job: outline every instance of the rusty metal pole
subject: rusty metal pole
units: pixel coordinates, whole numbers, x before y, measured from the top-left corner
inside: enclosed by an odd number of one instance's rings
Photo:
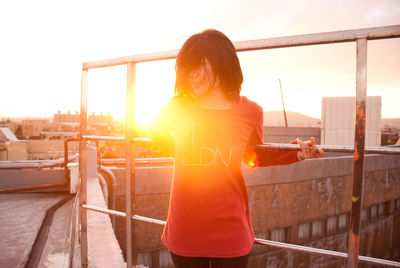
[[[348,247],[348,258],[347,267],[349,268],[358,267],[359,241],[360,235],[360,219],[362,204],[363,181],[364,175],[364,162],[365,144],[366,122],[366,102],[367,68],[367,39],[357,39],[356,44],[357,47],[356,52],[357,56],[356,67],[356,111],[355,128],[354,151],[353,182],[351,216],[349,228]]]
[[[126,102],[126,133],[125,137],[126,147],[126,216],[126,234],[127,244],[126,248],[127,260],[127,268],[131,268],[132,263],[136,264],[135,233],[135,223],[132,224],[132,219],[133,209],[135,205],[135,180],[134,145],[132,142],[134,135],[135,113],[134,103],[136,84],[136,64],[132,62],[127,64],[127,79]]]
[[[88,70],[82,69],[81,92],[80,128],[79,137],[79,169],[81,181],[79,201],[80,205],[79,208],[81,231],[81,259],[82,267],[88,267],[88,252],[87,229],[87,210],[82,207],[87,204],[87,162],[86,145],[86,141],[82,137],[87,134],[87,101],[88,79]]]

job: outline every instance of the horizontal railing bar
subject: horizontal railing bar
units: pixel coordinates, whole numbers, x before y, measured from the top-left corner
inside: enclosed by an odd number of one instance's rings
[[[388,147],[365,147],[365,153],[370,154],[387,154],[400,155],[400,148]],[[253,145],[254,147],[275,149],[286,150],[301,150],[300,146],[297,144],[291,144],[271,143],[265,143],[263,144]],[[317,145],[317,147],[322,149],[326,152],[337,152],[354,153],[354,146],[336,145]]]
[[[142,165],[161,164],[171,164],[171,166],[174,162],[174,158],[170,157],[165,157],[161,158],[135,158],[135,165]],[[120,158],[118,159],[101,159],[101,164],[108,165],[125,165],[126,161],[124,158]]]
[[[166,221],[154,219],[147,217],[136,215],[135,214],[132,218],[136,220],[152,223],[160,225],[165,225],[166,223]]]
[[[83,134],[82,139],[86,140],[101,141],[116,141],[125,142],[125,137],[117,136],[104,136],[88,135],[84,135]],[[151,140],[150,138],[142,137],[132,138],[133,143],[134,142],[151,142]]]
[[[305,246],[291,244],[280,242],[255,238],[255,243],[264,245],[269,246],[277,247],[285,249],[287,249],[304,252],[311,252],[320,255],[330,256],[334,257],[347,258],[347,253],[342,252],[338,252],[329,250],[321,249]]]
[[[371,40],[394,38],[400,37],[400,25],[394,25],[390,26],[378,27],[359,29],[318,33],[292,36],[271,38],[236,42],[234,44],[238,52],[247,51],[251,51],[265,49],[281,48],[301,46],[316,45],[337,43],[350,42],[356,41],[357,39],[364,38]],[[171,59],[175,58],[180,50],[169,50],[158,52],[134,55],[94,61],[86,62],[82,64],[82,69],[85,70],[126,64],[130,62],[136,62],[136,63]]]
[[[365,153],[370,154],[391,154],[400,155],[400,148],[388,147],[370,147],[368,145],[365,149]],[[263,143],[265,144],[254,145],[252,146],[258,147],[274,149],[289,150],[302,150],[298,144],[276,143]],[[338,145],[316,145],[322,149],[326,152],[337,152],[354,153],[354,146]],[[86,140],[121,141],[125,141],[125,137],[100,136],[86,135],[81,138]],[[134,142],[151,142],[151,138],[141,137],[135,138],[131,140]]]
[[[90,210],[106,214],[113,215],[121,217],[126,217],[126,213],[118,211],[108,209],[95,206],[91,205],[82,205],[82,207],[87,209]],[[137,215],[133,215],[135,216],[132,216],[132,219],[160,225],[165,225],[167,221],[159,220],[147,217]]]
[[[90,210],[102,213],[116,216],[121,217],[126,217],[126,213],[118,211],[108,209],[92,205],[83,204],[82,207],[87,209]]]
[[[274,241],[255,238],[255,243],[256,243],[268,246],[282,248],[297,251],[315,254],[327,256],[343,258],[347,258],[348,254],[346,253],[316,248],[304,246],[285,243]],[[358,256],[360,261],[396,267],[400,267],[400,263],[392,261],[363,256]],[[126,213],[122,212],[99,207],[91,205],[82,205],[83,208],[94,211],[106,214],[118,216],[122,217],[126,217]],[[131,218],[137,220],[160,225],[165,225],[166,221],[135,215]]]
[[[314,254],[334,257],[343,258],[347,259],[348,255],[347,253],[328,250],[315,248],[306,246],[297,245],[274,241],[255,238],[255,243],[261,244],[263,245],[275,247],[308,253],[312,253]],[[359,255],[358,258],[360,261],[377,264],[396,267],[400,267],[400,263],[388,260],[364,256]]]
[[[390,26],[377,27],[358,29],[338,31],[317,33],[283,37],[271,38],[255,40],[236,42],[235,45],[237,51],[250,51],[264,49],[282,48],[291,47],[314,45],[331,44],[336,43],[353,42],[359,39],[376,40],[381,39],[396,38],[400,37],[400,25],[394,25]]]

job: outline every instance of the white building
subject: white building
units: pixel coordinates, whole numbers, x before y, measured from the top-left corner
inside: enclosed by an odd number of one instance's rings
[[[321,144],[326,145],[354,145],[355,125],[355,114],[356,108],[355,97],[323,97],[322,101],[321,136]],[[381,96],[368,96],[366,103],[366,137],[365,146],[381,146],[381,132],[380,128],[381,118],[381,109],[382,103]]]

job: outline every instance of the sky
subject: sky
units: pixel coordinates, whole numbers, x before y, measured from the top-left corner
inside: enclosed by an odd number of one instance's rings
[[[2,100],[0,106],[0,118],[15,117],[52,117],[57,111],[74,113],[80,109],[81,70],[83,62],[180,48],[188,37],[207,28],[215,28],[226,34],[233,42],[282,36],[355,29],[400,24],[400,0],[329,0],[275,1],[270,0],[134,1],[72,0],[66,1],[46,0],[0,0],[0,95]],[[278,79],[281,79],[286,110],[298,112],[317,118],[321,117],[321,97],[326,96],[355,96],[355,43],[278,49],[238,53],[244,75],[242,94],[262,105],[265,111],[282,109],[282,104]],[[382,96],[382,117],[400,117],[400,39],[368,41],[368,52],[367,95]],[[152,119],[173,94],[174,78],[174,59],[161,62],[138,64],[136,102],[138,121],[145,123]],[[110,113],[116,118],[124,118],[125,112],[126,65],[89,71],[88,113]]]

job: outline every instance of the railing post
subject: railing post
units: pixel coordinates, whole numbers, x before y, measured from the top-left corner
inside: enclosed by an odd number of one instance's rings
[[[127,64],[127,79],[126,102],[126,166],[126,234],[127,244],[126,248],[127,256],[127,267],[129,268],[132,266],[132,262],[136,264],[135,235],[135,224],[132,224],[132,216],[135,203],[135,181],[134,146],[132,142],[134,136],[135,110],[134,104],[136,85],[136,64],[132,62]]]
[[[87,204],[87,164],[86,145],[86,141],[82,137],[86,135],[87,129],[87,100],[88,78],[88,70],[82,70],[81,91],[80,126],[79,141],[79,169],[81,181],[79,201],[79,208],[81,231],[81,261],[84,268],[88,266],[88,254],[87,231],[87,210],[81,206]]]
[[[357,48],[356,49],[357,58],[356,63],[356,111],[355,128],[354,151],[353,178],[352,203],[350,225],[348,243],[348,257],[347,268],[358,267],[359,242],[360,234],[360,217],[362,205],[363,180],[364,176],[364,154],[365,144],[366,122],[366,99],[367,65],[367,39],[357,39],[356,44]]]

